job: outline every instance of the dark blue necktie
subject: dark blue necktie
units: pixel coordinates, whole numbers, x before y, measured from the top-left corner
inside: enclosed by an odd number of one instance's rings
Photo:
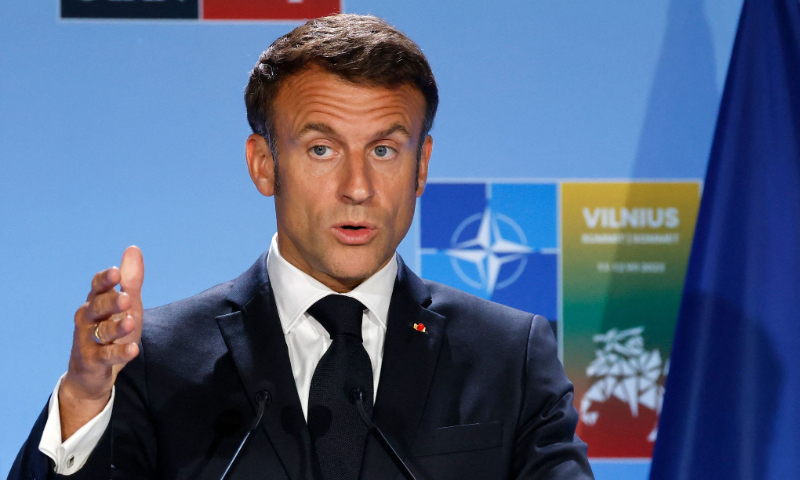
[[[307,421],[322,475],[325,480],[358,480],[368,429],[361,419],[352,398],[353,389],[361,388],[365,394],[364,407],[368,416],[372,415],[374,390],[372,369],[370,359],[363,345],[361,327],[364,305],[354,298],[342,295],[330,295],[315,303],[308,311],[330,334],[332,343],[317,365],[311,381],[309,396]]]

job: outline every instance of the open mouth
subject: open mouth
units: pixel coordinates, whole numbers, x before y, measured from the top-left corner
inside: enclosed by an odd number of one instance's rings
[[[369,242],[374,236],[377,230],[371,224],[340,224],[332,229],[342,243],[350,245],[361,245]]]

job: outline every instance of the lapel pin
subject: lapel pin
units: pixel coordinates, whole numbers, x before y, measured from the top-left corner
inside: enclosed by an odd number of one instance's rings
[[[424,324],[420,323],[415,323],[413,326],[414,329],[419,332],[426,333],[426,328]]]

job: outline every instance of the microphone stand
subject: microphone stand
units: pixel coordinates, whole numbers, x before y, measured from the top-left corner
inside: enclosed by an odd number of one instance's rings
[[[258,403],[258,411],[254,422],[246,434],[228,465],[220,480],[225,480],[228,478],[239,455],[246,445],[253,431],[257,428],[260,423],[264,413],[266,405],[271,402],[271,395],[267,390],[258,392],[256,399]]]
[[[354,388],[351,393],[352,399],[356,405],[359,414],[363,422],[367,425],[370,430],[374,432],[380,441],[388,450],[392,458],[408,479],[413,480],[417,479],[385,436],[378,426],[373,423],[365,411],[363,403],[364,399],[364,391],[360,388]]]

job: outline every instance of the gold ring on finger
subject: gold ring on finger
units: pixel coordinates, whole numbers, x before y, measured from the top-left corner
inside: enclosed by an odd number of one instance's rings
[[[94,329],[93,337],[94,337],[95,342],[101,345],[105,345],[106,344],[102,339],[100,335],[100,323],[97,323]]]

